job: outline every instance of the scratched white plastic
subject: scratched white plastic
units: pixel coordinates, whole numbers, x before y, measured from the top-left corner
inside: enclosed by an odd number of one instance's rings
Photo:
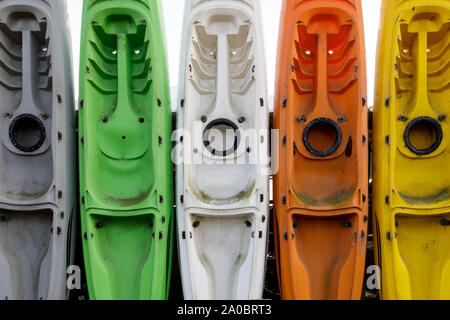
[[[185,8],[185,16],[183,28],[178,100],[177,127],[178,150],[174,153],[177,159],[177,211],[179,256],[185,299],[261,299],[264,286],[269,214],[268,176],[266,170],[269,141],[265,62],[259,0],[187,0]],[[234,126],[241,130],[241,139],[237,141],[237,149],[233,149],[235,134],[234,130],[220,131]],[[203,131],[216,122],[206,139],[211,142],[209,146],[203,143]],[[246,140],[247,129],[257,129]]]
[[[69,32],[66,26],[67,18],[65,1],[23,0],[2,0],[0,4],[0,102],[0,212],[0,299],[68,299],[66,269],[72,263],[76,216],[75,120],[72,82]]]

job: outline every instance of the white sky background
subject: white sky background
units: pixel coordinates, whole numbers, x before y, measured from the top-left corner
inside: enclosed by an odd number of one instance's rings
[[[165,19],[170,81],[171,87],[177,87],[182,25],[184,6],[184,0],[162,0]],[[268,89],[270,97],[273,95],[276,63],[280,9],[282,0],[260,0],[261,4],[263,28],[266,52]],[[373,98],[376,56],[377,38],[378,33],[381,4],[381,0],[361,0],[363,7],[366,43],[368,92],[368,102],[373,106]],[[75,97],[78,98],[78,83],[79,61],[82,6],[83,0],[67,0],[72,38]]]

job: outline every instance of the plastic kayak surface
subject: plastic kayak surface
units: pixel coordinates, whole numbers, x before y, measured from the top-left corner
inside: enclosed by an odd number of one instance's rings
[[[157,0],[135,1],[100,1],[84,0],[80,71],[79,126],[81,213],[84,255],[90,299],[166,299],[168,295],[172,254],[173,205],[171,147],[171,119],[164,35],[162,27],[161,6]]]
[[[274,180],[275,236],[279,282],[282,299],[360,299],[364,272],[368,217],[368,141],[364,39],[361,4],[359,0],[284,0],[282,6],[276,85],[274,127],[279,130],[279,170]]]
[[[382,28],[379,40],[376,97],[374,119],[374,224],[377,232],[376,259],[382,270],[381,281],[381,294],[383,299],[450,299],[450,253],[448,249],[450,238],[450,171],[449,127],[448,123],[450,95],[449,76],[450,46],[450,1],[383,1]]]
[[[179,88],[177,165],[177,212],[179,255],[185,299],[260,299],[264,288],[269,199],[267,162],[269,139],[265,65],[262,28],[260,18],[259,1],[248,0],[244,1],[192,1],[186,1]]]
[[[71,55],[69,45],[69,36],[66,25],[66,7],[63,1],[10,0],[0,2],[0,98],[2,102],[0,126],[1,147],[0,154],[0,299],[67,299],[69,294],[66,285],[66,267],[72,264],[76,205],[75,142],[75,114],[72,88]]]

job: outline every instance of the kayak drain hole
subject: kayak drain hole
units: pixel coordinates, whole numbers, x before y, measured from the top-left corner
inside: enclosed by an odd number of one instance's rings
[[[237,150],[240,138],[239,130],[236,124],[230,120],[224,119],[218,119],[213,121],[206,127],[204,132],[203,137],[204,144],[208,151],[215,155],[224,157],[233,153]]]
[[[24,114],[15,118],[11,124],[9,130],[10,139],[14,146],[18,149],[24,152],[33,152],[37,150],[42,146],[44,142],[46,137],[46,133],[44,125],[40,119],[33,115],[29,114]]]
[[[338,124],[331,119],[323,118],[319,118],[311,121],[304,131],[303,139],[305,146],[310,153],[315,156],[322,157],[326,157],[336,152],[340,145],[342,140],[342,134]]]
[[[432,153],[438,149],[442,142],[443,137],[443,133],[442,128],[439,122],[433,118],[427,117],[419,117],[410,122],[407,127],[405,131],[404,139],[406,144],[410,151],[417,155],[427,155]]]

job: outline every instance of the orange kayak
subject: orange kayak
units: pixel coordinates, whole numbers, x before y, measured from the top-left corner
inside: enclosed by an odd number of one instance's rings
[[[368,218],[368,139],[364,34],[360,0],[283,0],[281,17],[276,84],[274,125],[279,131],[279,169],[274,181],[274,213],[277,262],[280,290],[283,299],[292,300],[296,299],[307,300],[361,299],[364,273]]]

